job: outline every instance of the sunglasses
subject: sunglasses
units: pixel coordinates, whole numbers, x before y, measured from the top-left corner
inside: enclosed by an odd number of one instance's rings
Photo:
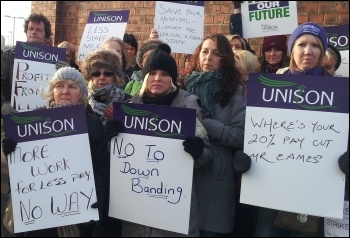
[[[102,74],[106,77],[109,77],[115,75],[113,74],[115,73],[106,71],[102,73],[100,71],[94,71],[96,72],[92,72],[91,75],[93,77],[98,77]]]

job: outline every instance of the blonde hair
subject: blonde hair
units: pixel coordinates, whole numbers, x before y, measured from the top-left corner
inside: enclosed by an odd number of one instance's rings
[[[140,90],[139,89],[139,93],[138,93],[140,97],[143,97],[144,93],[148,92],[147,88],[147,84],[149,76],[149,73],[147,73],[144,78],[143,83]],[[167,94],[169,93],[177,90],[177,88],[171,79],[171,87],[169,91],[168,90]]]
[[[295,40],[291,53],[290,62],[290,71],[293,72],[297,71],[299,70],[294,59],[294,48],[296,44],[295,43],[300,37],[299,37]],[[310,35],[314,36],[321,49],[321,54],[316,67],[321,66],[322,64],[323,59],[325,54],[325,49],[324,49],[322,41],[317,37],[311,34]]]
[[[76,50],[73,44],[72,44],[67,41],[64,41],[60,43],[57,47],[59,48],[63,48],[68,49],[71,56],[72,56],[72,61],[70,62],[75,63],[76,58],[75,54]]]
[[[322,61],[322,65],[328,72],[329,73],[332,75],[333,75],[336,70],[336,63],[337,63],[335,58],[333,54],[330,52],[332,51],[326,50],[325,55]],[[324,64],[323,60],[325,60],[330,64],[330,68],[328,64]],[[329,71],[330,70],[334,73],[329,72]]]
[[[244,69],[248,72],[247,73],[259,72],[260,68],[260,65],[258,59],[255,55],[250,52],[246,50],[235,50],[234,53],[234,57],[237,63],[237,67]]]
[[[232,35],[228,34],[227,36],[226,34],[226,37],[230,43],[233,39],[237,39],[241,42],[242,48],[242,50],[246,50],[247,49],[246,44],[242,37],[240,35],[236,34]]]

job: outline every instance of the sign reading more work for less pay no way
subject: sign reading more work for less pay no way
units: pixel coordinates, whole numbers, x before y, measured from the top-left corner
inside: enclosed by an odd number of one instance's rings
[[[16,150],[7,156],[8,160],[14,220],[14,229],[16,233],[81,223],[99,219],[98,210],[90,207],[96,200],[95,185],[85,113],[85,108],[81,105],[63,107],[3,115],[5,135],[17,143]]]

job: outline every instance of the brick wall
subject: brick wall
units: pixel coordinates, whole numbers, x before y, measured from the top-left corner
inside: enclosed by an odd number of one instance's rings
[[[130,10],[129,20],[125,32],[134,34],[139,43],[147,39],[154,24],[155,6],[155,1],[32,1],[32,12],[36,12],[41,13],[47,16],[51,22],[54,35],[54,44],[56,45],[62,41],[67,40],[75,45],[78,50],[80,42],[90,10]],[[297,1],[298,15],[298,24],[309,21],[315,22],[323,26],[332,26],[344,24],[349,24],[349,1],[334,1],[330,2],[312,1]],[[229,20],[230,16],[233,12],[233,6],[232,1],[205,1],[204,35],[215,32],[225,34],[229,34]],[[259,55],[261,51],[262,38],[252,38],[248,40],[253,50]],[[179,65],[183,65],[183,54],[173,54]]]

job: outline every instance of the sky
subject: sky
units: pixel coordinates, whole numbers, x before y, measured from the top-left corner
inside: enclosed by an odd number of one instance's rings
[[[1,33],[5,38],[5,45],[8,45],[9,40],[12,47],[12,37],[14,18],[3,17],[7,15],[14,17],[21,17],[26,18],[30,15],[31,11],[31,1],[1,1]],[[15,29],[14,31],[15,33],[14,39],[16,41],[26,41],[26,36],[24,32],[23,23],[24,25],[24,20],[15,18]]]

